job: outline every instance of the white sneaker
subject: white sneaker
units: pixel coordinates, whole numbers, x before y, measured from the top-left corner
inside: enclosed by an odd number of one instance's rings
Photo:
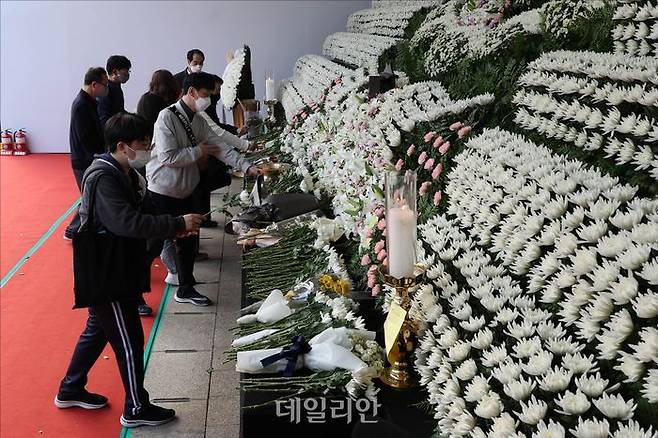
[[[170,285],[177,286],[179,285],[178,276],[177,274],[173,274],[169,272],[166,277],[164,282]]]

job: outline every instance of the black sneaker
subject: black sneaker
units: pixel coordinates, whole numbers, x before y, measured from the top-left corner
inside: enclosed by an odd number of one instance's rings
[[[83,392],[72,395],[63,395],[59,394],[55,397],[54,402],[55,406],[61,409],[76,407],[80,407],[86,409],[99,409],[105,407],[109,400],[104,396],[88,392],[85,389]]]
[[[200,225],[201,228],[215,228],[218,226],[218,222],[210,219],[205,219]]]
[[[123,414],[120,419],[120,422],[123,427],[132,428],[142,426],[156,426],[164,424],[173,420],[176,416],[175,410],[160,407],[155,405],[149,404],[139,413],[135,415]]]
[[[181,303],[189,303],[198,306],[208,306],[212,304],[212,301],[207,297],[201,294],[194,289],[183,291],[179,288],[175,294],[174,298],[176,302]]]
[[[62,238],[67,241],[72,241],[73,237],[73,232],[68,231],[70,230],[65,230],[64,234],[63,234]]]
[[[140,316],[148,316],[152,315],[153,311],[151,307],[149,305],[145,304],[139,304],[138,307],[138,312]]]

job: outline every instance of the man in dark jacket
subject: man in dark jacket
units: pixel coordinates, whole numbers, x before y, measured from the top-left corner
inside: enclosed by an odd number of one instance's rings
[[[87,409],[98,409],[107,405],[107,397],[86,391],[87,375],[108,342],[114,351],[126,394],[123,414],[119,422],[125,427],[163,424],[175,418],[175,411],[150,404],[144,385],[143,346],[144,336],[137,308],[138,299],[148,280],[146,245],[146,238],[169,238],[197,233],[203,217],[196,214],[177,216],[144,214],[145,181],[134,169],[145,165],[150,157],[149,127],[144,119],[134,114],[121,113],[112,117],[106,124],[105,135],[109,153],[98,155],[84,175],[82,202],[80,209],[82,227],[74,237],[75,308],[88,307],[89,316],[84,330],[77,343],[69,366],[54,402],[58,408],[81,407]]]
[[[130,77],[131,62],[128,58],[122,55],[112,55],[107,59],[106,68],[109,80],[108,85],[108,95],[98,98],[98,110],[101,123],[103,127],[109,118],[116,114],[125,110],[124,96],[121,85],[126,83]]]
[[[108,77],[106,71],[101,67],[92,67],[85,73],[84,84],[73,102],[71,109],[70,134],[69,134],[71,161],[74,176],[79,189],[81,190],[82,177],[86,169],[91,165],[94,155],[105,151],[103,135],[103,129],[98,114],[96,98],[108,95]],[[70,241],[80,224],[79,215],[77,211],[72,221],[65,231],[64,238]]]
[[[186,68],[182,71],[174,75],[174,78],[177,82],[180,88],[183,89],[184,81],[190,73],[197,73],[201,72],[205,60],[205,56],[203,52],[199,49],[192,49],[187,52],[187,64]]]

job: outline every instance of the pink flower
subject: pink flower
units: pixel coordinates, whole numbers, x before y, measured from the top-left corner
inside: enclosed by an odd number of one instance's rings
[[[419,157],[418,160],[418,164],[421,165],[427,160],[427,154],[426,152],[422,152]]]
[[[368,275],[371,275],[371,272],[373,276],[374,276],[377,270],[377,266],[375,265],[371,265],[368,270]]]
[[[432,131],[431,131],[427,133],[426,133],[423,138],[424,142],[428,142],[427,143],[431,142],[434,137],[436,136],[436,132]]]
[[[383,249],[385,248],[385,242],[382,240],[381,240],[376,243],[374,248],[374,252],[378,253]]]
[[[439,148],[439,152],[443,155],[445,155],[449,149],[451,145],[450,142],[446,142]]]
[[[386,229],[386,221],[385,219],[381,219],[378,223],[377,226],[380,231],[382,231]]]
[[[405,162],[401,159],[398,159],[398,160],[395,165],[395,168],[398,172],[402,170],[404,163]]]
[[[376,284],[372,289],[372,296],[378,296],[381,291],[380,285]]]
[[[440,136],[434,140],[433,146],[434,148],[438,148],[442,145],[444,141],[442,137]]]
[[[377,255],[377,260],[381,261],[385,259],[387,257],[387,253],[386,250],[383,249],[379,251]]]
[[[374,230],[370,228],[368,228],[365,233],[366,235],[366,237],[371,238],[373,236],[374,232]]]
[[[449,129],[452,131],[456,131],[460,129],[463,126],[462,122],[454,122],[454,123],[450,125]]]
[[[434,169],[431,175],[434,180],[435,180],[439,177],[442,172],[442,167],[443,169],[442,163],[439,163]]]
[[[435,160],[432,158],[431,158],[426,161],[424,166],[425,170],[431,170],[434,166]]]
[[[460,139],[464,137],[469,134],[472,128],[469,126],[465,126],[458,130],[458,136]]]
[[[408,148],[407,151],[407,155],[410,156],[415,152],[415,145],[411,144]]]
[[[382,262],[382,263],[384,266],[388,266],[388,259],[386,256]]]
[[[371,264],[371,260],[368,254],[364,254],[361,260],[361,264],[362,266],[366,266],[370,264]]]
[[[367,284],[368,288],[369,288],[373,289],[376,284],[376,279],[374,278],[368,278]]]
[[[423,195],[427,194],[427,190],[428,191],[431,184],[430,182],[423,182],[419,190],[419,192],[422,196]]]
[[[374,214],[380,218],[381,218],[384,216],[385,210],[383,206],[379,206],[375,209]]]
[[[434,195],[433,200],[434,205],[439,205],[440,201],[441,201],[442,193],[441,191],[437,191]]]

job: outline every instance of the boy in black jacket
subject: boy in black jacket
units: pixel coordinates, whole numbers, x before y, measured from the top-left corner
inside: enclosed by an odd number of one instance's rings
[[[98,155],[83,177],[82,203],[79,210],[82,224],[80,230],[73,238],[75,286],[75,308],[88,307],[89,314],[85,329],[79,339],[66,374],[60,385],[54,404],[59,408],[78,407],[89,409],[103,408],[107,403],[106,397],[88,392],[85,388],[88,373],[109,341],[115,353],[126,394],[124,409],[120,422],[125,427],[163,424],[175,418],[175,411],[150,404],[148,392],[144,389],[143,345],[144,336],[137,308],[138,299],[148,284],[146,238],[171,238],[198,232],[203,216],[192,214],[176,217],[168,215],[152,215],[143,213],[146,208],[143,204],[145,185],[144,179],[133,169],[144,166],[150,157],[149,127],[144,119],[134,114],[120,113],[110,118],[106,124],[105,137],[109,152]]]

